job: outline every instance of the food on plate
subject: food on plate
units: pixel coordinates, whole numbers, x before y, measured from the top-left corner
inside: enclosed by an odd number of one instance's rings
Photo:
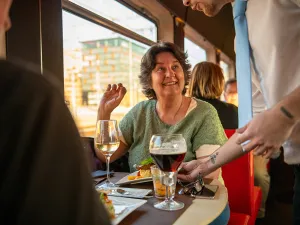
[[[155,164],[154,163],[153,159],[151,157],[149,158],[144,160],[139,164],[141,165],[136,166],[136,168],[138,171],[136,175],[132,175],[128,176],[128,180],[135,180],[143,178],[151,177],[151,172],[150,167]]]
[[[166,186],[161,183],[160,180],[155,180],[154,182],[154,186],[155,192],[157,197],[160,197],[165,198],[166,194]],[[168,191],[170,196],[174,195],[175,194],[176,184],[174,184],[169,187],[169,191]]]
[[[155,195],[156,197],[161,199],[165,198],[166,194],[166,187],[163,183],[162,185],[164,174],[158,167],[156,167],[151,170],[152,174],[154,189]],[[176,182],[169,187],[169,194],[170,196],[174,196],[176,187]]]
[[[155,180],[154,182],[154,186],[155,192],[158,198],[159,197],[165,197],[166,192],[166,188],[165,185],[164,185],[159,181],[161,180]]]
[[[115,217],[115,210],[113,205],[112,200],[109,199],[107,193],[102,190],[100,191],[98,191],[100,195],[100,199],[101,201],[104,205],[111,219],[114,219]]]

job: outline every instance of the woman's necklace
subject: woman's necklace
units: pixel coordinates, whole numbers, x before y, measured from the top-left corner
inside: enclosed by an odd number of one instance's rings
[[[174,115],[172,119],[174,121],[181,108],[183,104],[184,99],[183,98],[185,97],[182,97],[180,105],[178,109]],[[158,108],[158,104],[156,104],[156,110],[159,116],[158,110],[159,112]]]
[[[183,104],[183,97],[182,97],[180,106],[176,112],[173,117],[173,120],[175,120],[175,119]]]

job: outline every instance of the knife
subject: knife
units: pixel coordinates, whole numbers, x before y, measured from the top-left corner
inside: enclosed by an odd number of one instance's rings
[[[108,196],[121,197],[129,198],[142,199],[149,199],[153,197],[155,196],[148,196],[150,195],[145,196],[141,196],[129,195],[124,195],[112,194],[108,194]]]

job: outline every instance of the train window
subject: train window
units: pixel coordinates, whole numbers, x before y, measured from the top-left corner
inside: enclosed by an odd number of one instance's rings
[[[118,2],[114,0],[69,0],[72,2],[95,13],[124,27],[146,38],[155,42],[157,41],[157,27],[155,23],[137,13],[129,8]]]
[[[149,47],[149,46],[108,29],[91,22],[66,11],[63,11],[63,33],[64,55],[64,85],[65,99],[76,122],[82,136],[94,136],[95,125],[97,114],[97,108],[104,91],[109,83],[123,83],[127,89],[127,93],[120,106],[112,113],[112,119],[120,120],[129,110],[133,106],[137,103],[145,99],[140,87],[138,77],[141,58]]]
[[[222,68],[225,80],[226,82],[230,77],[229,65],[223,61],[221,59],[220,63],[220,67]]]
[[[193,68],[197,63],[204,61],[206,61],[206,51],[202,48],[187,38],[185,36],[184,41],[184,45],[185,51],[186,51],[188,55],[188,59]]]

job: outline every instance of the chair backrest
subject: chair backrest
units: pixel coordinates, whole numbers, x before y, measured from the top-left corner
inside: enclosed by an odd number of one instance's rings
[[[93,172],[93,171],[100,170],[106,170],[106,164],[100,161],[97,157],[95,151],[94,142],[94,138],[90,137],[81,137],[83,144],[85,152],[86,151],[89,163],[90,170]],[[110,170],[114,170],[116,172],[130,172],[128,161],[129,154],[127,152],[125,155],[111,163],[110,164]]]
[[[102,163],[100,161],[96,156],[94,146],[94,138],[90,137],[81,137],[81,138],[85,152],[87,156],[89,167],[91,172],[98,170],[104,169],[104,167]]]
[[[252,215],[252,210],[254,210],[251,204],[254,196],[254,184],[253,161],[253,154],[249,153],[227,164],[222,167],[222,175],[226,186],[228,191],[228,197],[230,208],[232,211],[245,214]],[[235,132],[235,130],[224,130],[229,139]]]

